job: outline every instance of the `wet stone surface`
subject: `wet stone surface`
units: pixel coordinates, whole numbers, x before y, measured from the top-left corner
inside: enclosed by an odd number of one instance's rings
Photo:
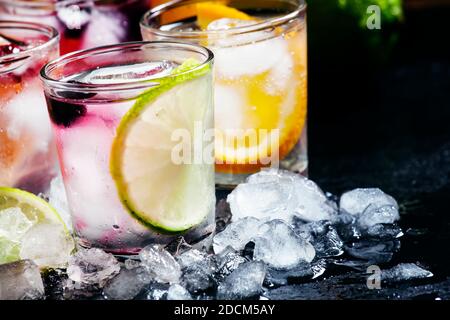
[[[296,210],[288,211],[284,209],[285,219],[234,218],[226,207],[228,202],[233,201],[228,192],[218,193],[218,209],[227,212],[227,222],[217,219],[218,232],[214,237],[208,250],[197,250],[195,245],[189,245],[181,238],[166,247],[154,245],[146,247],[139,256],[120,260],[97,249],[83,250],[71,258],[68,273],[61,271],[53,271],[43,274],[46,299],[136,299],[144,300],[235,299],[448,299],[450,295],[450,277],[441,263],[424,254],[426,247],[435,237],[425,228],[408,227],[404,220],[408,221],[404,205],[399,201],[399,211],[391,196],[376,189],[377,199],[372,198],[375,189],[359,189],[358,201],[362,203],[361,209],[350,213],[338,208],[339,197],[328,197],[331,206],[337,208],[330,220],[313,221],[296,216]],[[365,215],[368,209],[380,215],[376,224],[359,222]],[[271,171],[263,174],[271,174],[283,179],[289,178],[293,173]],[[312,205],[323,202],[323,197],[312,195],[307,201]],[[385,199],[392,207],[384,211],[386,204]],[[279,208],[279,203],[271,203],[274,208]]]
[[[312,208],[329,221],[309,221],[313,218],[296,203],[282,203],[258,212],[245,202],[251,197],[235,196],[236,217],[250,215],[258,219],[278,213],[295,232],[292,243],[310,243],[314,248],[314,256],[310,263],[303,261],[291,267],[292,260],[275,260],[276,264],[264,267],[254,259],[262,254],[270,261],[271,246],[258,245],[265,234],[258,221],[246,226],[225,227],[234,222],[226,200],[229,192],[218,191],[217,232],[229,233],[230,237],[215,237],[211,243],[215,253],[181,255],[192,248],[180,239],[165,249],[174,256],[173,260],[160,249],[149,251],[146,267],[138,261],[119,261],[120,270],[107,273],[113,277],[102,283],[74,284],[64,272],[51,271],[43,275],[46,299],[104,299],[116,297],[140,299],[211,299],[215,297],[247,299],[450,299],[450,263],[448,246],[450,235],[449,197],[450,193],[450,120],[448,75],[450,70],[449,56],[434,30],[444,19],[436,19],[435,13],[429,16],[425,14],[408,15],[402,28],[393,32],[399,41],[388,55],[389,63],[370,65],[372,61],[355,48],[354,39],[349,39],[351,50],[321,50],[314,35],[314,23],[309,30],[310,43],[308,123],[309,176],[323,191],[314,188],[306,207]],[[355,208],[351,202],[344,205],[347,212],[339,212],[340,195],[356,188],[378,188],[396,200],[381,197]],[[274,199],[284,200],[284,191],[294,194],[297,190],[286,180],[283,189],[265,190]],[[172,268],[179,277],[158,277],[155,272],[162,265]],[[136,276],[133,288],[120,285],[131,274]],[[258,186],[248,185],[241,187],[244,194],[259,190]],[[260,176],[252,182],[264,182],[266,187],[277,185]],[[335,46],[328,34],[323,39],[326,44]],[[384,48],[380,47],[373,55],[384,56]],[[198,248],[206,247],[211,239],[207,239]],[[250,231],[242,239],[240,230]],[[9,272],[15,273],[15,267],[7,266]],[[249,269],[253,276],[247,277]]]

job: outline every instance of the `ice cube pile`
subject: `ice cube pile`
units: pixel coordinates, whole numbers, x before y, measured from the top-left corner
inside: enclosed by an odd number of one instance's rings
[[[379,189],[356,189],[345,193],[339,198],[324,193],[313,181],[290,172],[270,169],[253,175],[229,194],[226,201],[219,201],[218,206],[217,230],[210,241],[204,241],[199,245],[188,245],[182,239],[166,246],[150,245],[144,248],[139,255],[124,260],[98,249],[81,249],[70,258],[67,270],[57,277],[44,277],[44,286],[37,266],[29,260],[0,265],[0,298],[44,298],[44,288],[46,296],[70,299],[106,299],[110,300],[143,299],[148,300],[265,299],[274,288],[290,284],[319,281],[321,276],[334,268],[348,268],[365,272],[370,265],[388,263],[399,248],[399,238],[403,233],[396,223],[400,218],[396,200]],[[433,277],[431,272],[413,263],[404,263],[382,271],[382,281],[392,283]],[[1,280],[4,274],[20,282],[20,286],[11,289],[10,280]]]

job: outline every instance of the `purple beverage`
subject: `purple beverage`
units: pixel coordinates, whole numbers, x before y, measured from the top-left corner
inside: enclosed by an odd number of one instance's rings
[[[200,133],[213,128],[212,77],[212,53],[202,47],[186,44],[161,42],[157,43],[136,42],[98,48],[70,54],[48,64],[42,72],[49,113],[53,124],[64,183],[67,194],[75,232],[81,245],[88,247],[98,247],[115,253],[126,254],[136,253],[144,246],[151,243],[166,243],[173,240],[175,236],[181,234],[189,241],[194,241],[214,230],[215,195],[214,182],[214,157],[209,163],[178,162],[173,152],[180,145],[175,136],[179,132],[191,136],[197,128]],[[206,145],[208,141],[202,140],[199,144]],[[209,142],[213,145],[212,136]]]

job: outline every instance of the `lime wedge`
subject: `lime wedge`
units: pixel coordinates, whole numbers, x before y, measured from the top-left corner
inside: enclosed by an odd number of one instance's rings
[[[39,264],[39,261],[35,261],[42,267],[61,267],[65,262],[48,255],[54,247],[58,252],[63,241],[68,255],[74,248],[73,240],[66,226],[58,214],[47,202],[33,194],[19,189],[4,187],[0,187],[0,263],[5,263],[27,258],[33,259],[38,258],[35,253],[40,250],[39,258],[44,257],[46,263]],[[55,245],[53,234],[43,233],[37,235],[39,239],[34,239],[28,240],[37,226],[52,226],[60,237],[55,239],[62,240]],[[39,247],[37,251],[33,245],[39,241]],[[52,263],[57,260],[56,264]]]
[[[161,81],[159,86],[146,92],[140,96],[134,105],[122,119],[112,146],[110,162],[110,170],[117,187],[120,199],[128,211],[146,226],[167,233],[181,232],[201,223],[214,208],[214,171],[213,166],[201,163],[178,163],[173,160],[173,150],[181,142],[171,137],[176,132],[182,132],[192,138],[196,121],[201,127],[202,131],[213,127],[211,111],[212,98],[211,81],[209,74],[210,66],[198,66],[198,63],[188,60],[173,71],[170,77]],[[184,72],[193,69],[188,73]]]

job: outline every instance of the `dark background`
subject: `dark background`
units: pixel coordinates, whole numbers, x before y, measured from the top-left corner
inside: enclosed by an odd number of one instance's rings
[[[365,30],[343,12],[331,11],[324,5],[327,1],[308,1],[309,80],[309,107],[308,130],[310,167],[309,176],[325,190],[338,195],[347,190],[357,187],[378,187],[395,197],[400,203],[402,219],[400,223],[406,233],[401,242],[402,247],[393,262],[419,262],[428,267],[436,274],[433,280],[436,284],[450,280],[450,61],[449,42],[450,4],[443,1],[437,5],[421,6],[410,6],[406,2],[403,21],[397,23],[381,24],[382,30]]]

